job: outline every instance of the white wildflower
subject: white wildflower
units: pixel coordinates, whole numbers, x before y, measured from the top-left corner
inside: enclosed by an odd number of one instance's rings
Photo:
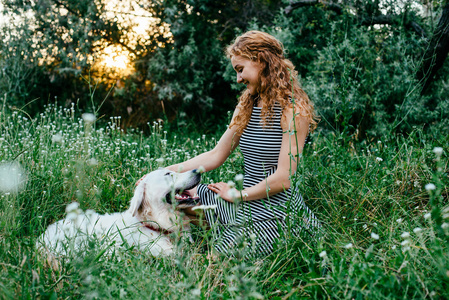
[[[239,193],[235,188],[231,188],[228,192],[228,196],[232,198],[233,199],[235,199],[239,197]]]
[[[442,224],[441,227],[443,229],[449,228],[449,223],[446,223],[446,222]]]
[[[365,229],[368,227],[367,223],[366,225],[365,223],[362,227]]]
[[[447,214],[443,214],[442,217],[444,219],[449,219],[449,213],[445,213]]]
[[[227,184],[228,184],[230,188],[234,188],[235,187],[235,183],[232,181],[228,181]]]
[[[0,166],[0,192],[9,193],[13,192],[17,192],[23,187],[26,180],[25,172],[19,163],[14,162],[12,163],[2,163]]]
[[[413,232],[416,234],[418,234],[422,232],[422,229],[420,227],[415,227],[417,228],[413,229]]]
[[[198,205],[200,206],[196,206],[191,209],[193,210],[213,210],[217,208],[217,205]]]
[[[61,143],[63,141],[63,137],[61,133],[57,133],[51,137],[53,138],[51,139],[53,143]]]
[[[201,289],[192,289],[191,292],[192,295],[195,296],[200,296],[201,294]]]
[[[373,232],[371,234],[371,238],[375,239],[376,240],[380,239],[379,238],[379,235]]]
[[[205,171],[204,165],[203,167],[202,165],[198,167],[198,171],[201,173],[204,173]]]
[[[165,161],[165,159],[161,157],[162,158],[159,158],[155,160],[157,163],[162,165]]]
[[[345,245],[344,248],[349,249],[353,247],[353,244],[351,243],[349,243]]]
[[[390,248],[393,250],[396,249],[396,245],[394,245]]]
[[[376,160],[380,162],[384,161],[383,160],[382,158],[378,157],[376,157]]]
[[[403,232],[401,235],[401,237],[405,239],[405,238],[409,238],[410,237],[410,233],[408,232]]]
[[[424,215],[424,219],[428,220],[429,219],[431,218],[431,213],[427,213],[425,214]]]
[[[396,184],[399,185],[403,184],[402,183],[402,181],[398,180],[396,180]]]
[[[428,191],[435,190],[436,188],[436,186],[432,183],[427,184],[425,185],[425,189]]]
[[[411,241],[407,239],[407,240],[402,241],[401,244],[403,246],[405,246],[409,244],[410,242]]]
[[[240,174],[239,174],[235,176],[235,181],[240,182],[242,182],[244,179],[244,175]]]
[[[400,218],[395,221],[400,224],[401,224],[403,220],[404,219]]]
[[[327,253],[325,250],[323,251],[320,253],[319,252],[319,257],[323,258],[327,257]]]
[[[88,123],[92,123],[96,121],[96,116],[94,114],[90,113],[84,113],[83,115],[82,113],[82,118],[84,121],[84,122]]]
[[[433,151],[437,156],[441,156],[443,152],[443,148],[441,147],[435,147],[433,150]]]
[[[72,202],[72,203],[66,206],[66,211],[67,213],[75,211],[77,211],[79,207],[79,203],[77,202]]]
[[[87,160],[87,164],[92,166],[97,165],[98,165],[98,161],[94,158],[91,158]]]

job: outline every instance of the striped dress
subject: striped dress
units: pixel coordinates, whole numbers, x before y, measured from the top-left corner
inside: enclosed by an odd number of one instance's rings
[[[214,232],[214,248],[220,252],[230,254],[242,245],[246,245],[247,256],[254,256],[267,255],[272,252],[274,243],[284,234],[289,234],[313,237],[320,226],[318,221],[310,210],[305,204],[297,188],[291,188],[268,198],[257,200],[241,202],[237,204],[227,202],[220,198],[205,185],[201,184],[198,188],[198,194],[203,205],[217,205],[216,210],[206,210],[205,215]],[[254,106],[251,118],[240,139],[239,145],[244,158],[244,168],[245,174],[243,184],[244,189],[250,187],[264,180],[276,171],[282,140],[281,116],[282,112],[281,108],[277,104],[274,108],[275,115],[272,126],[263,128],[261,121],[261,108]]]

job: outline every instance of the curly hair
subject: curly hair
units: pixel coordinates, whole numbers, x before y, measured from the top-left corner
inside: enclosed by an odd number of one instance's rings
[[[313,104],[307,95],[300,86],[297,77],[297,72],[292,62],[284,57],[284,48],[281,42],[272,36],[264,32],[258,31],[249,31],[237,37],[233,43],[226,48],[226,56],[230,59],[234,56],[240,56],[260,64],[261,68],[260,75],[260,83],[256,95],[251,95],[249,90],[245,90],[239,99],[238,105],[239,113],[231,122],[230,127],[237,126],[237,131],[241,133],[249,122],[255,101],[261,101],[262,105],[261,112],[263,127],[270,127],[274,117],[273,107],[277,102],[283,109],[293,103],[295,115],[299,115],[308,118],[311,130],[316,128],[318,118],[315,113]]]

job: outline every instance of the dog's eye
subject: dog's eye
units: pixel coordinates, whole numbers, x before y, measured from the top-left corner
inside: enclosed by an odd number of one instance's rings
[[[167,176],[172,174],[169,172],[165,173],[164,176]]]

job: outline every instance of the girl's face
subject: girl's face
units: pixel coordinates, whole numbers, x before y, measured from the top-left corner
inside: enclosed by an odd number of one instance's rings
[[[260,77],[261,67],[259,63],[250,60],[244,57],[240,56],[231,56],[231,62],[234,69],[237,73],[237,83],[241,83],[245,84],[251,95],[256,95],[257,93],[260,82]]]

